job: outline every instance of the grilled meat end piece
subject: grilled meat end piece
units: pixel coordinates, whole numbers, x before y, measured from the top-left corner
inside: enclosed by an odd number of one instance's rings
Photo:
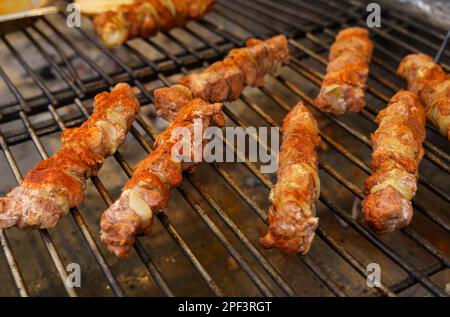
[[[339,32],[333,45],[331,46],[329,56],[329,63],[327,67],[327,72],[324,77],[321,89],[315,101],[315,105],[324,111],[339,115],[343,114],[348,111],[359,112],[365,105],[365,99],[364,92],[366,88],[366,84],[373,47],[368,30],[363,28],[355,27],[345,29]]]
[[[397,75],[407,81],[409,90],[415,92],[420,98],[426,109],[426,114],[427,120],[437,127],[441,134],[445,136],[450,140],[450,76],[444,72],[441,66],[435,64],[430,56],[420,53],[406,56],[401,62],[397,71]]]
[[[410,223],[413,213],[411,202],[417,189],[418,167],[423,155],[422,143],[425,136],[425,112],[419,99],[415,93],[406,91],[399,91],[391,100],[388,106],[378,114],[376,120],[379,125],[377,130],[372,136],[372,175],[365,182],[365,190],[366,196],[362,203],[363,215],[368,225],[379,234],[389,233],[406,226]]]

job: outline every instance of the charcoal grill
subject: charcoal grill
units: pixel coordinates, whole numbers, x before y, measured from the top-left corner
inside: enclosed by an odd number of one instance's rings
[[[0,261],[0,296],[52,295],[151,296],[163,295],[328,296],[448,296],[450,286],[449,261],[450,245],[449,198],[450,148],[447,140],[428,124],[418,193],[413,202],[415,213],[411,226],[384,238],[373,234],[360,219],[359,200],[363,198],[362,183],[370,172],[370,133],[376,129],[374,118],[403,83],[394,76],[395,68],[406,53],[419,51],[435,55],[445,37],[444,31],[394,11],[383,10],[382,27],[370,30],[375,46],[367,95],[368,105],[361,113],[335,117],[316,109],[312,102],[319,89],[327,61],[327,53],[335,35],[342,27],[365,24],[365,6],[359,1],[230,0],[218,2],[214,10],[201,21],[189,23],[187,27],[149,39],[136,39],[110,52],[101,45],[85,19],[81,29],[68,29],[64,14],[40,18],[32,27],[2,37],[0,43],[1,65],[0,144],[4,157],[0,163],[3,176],[0,189],[3,195],[19,182],[30,167],[57,149],[59,133],[66,128],[78,126],[90,115],[93,95],[123,80],[132,84],[142,105],[142,112],[134,124],[126,143],[89,183],[86,201],[67,216],[55,229],[26,233],[13,229],[0,231],[0,238],[3,256]],[[98,222],[100,214],[119,195],[120,190],[136,163],[152,150],[152,143],[164,124],[154,113],[152,89],[175,82],[179,76],[220,59],[233,47],[242,47],[248,37],[266,38],[280,33],[288,36],[293,55],[292,61],[277,78],[269,78],[267,86],[261,89],[247,89],[238,101],[225,105],[228,126],[279,126],[286,112],[301,98],[319,120],[322,141],[320,155],[322,191],[317,208],[320,222],[315,243],[307,256],[285,255],[276,250],[267,251],[261,248],[257,240],[264,232],[267,224],[268,193],[275,177],[260,173],[258,165],[245,160],[241,163],[203,164],[195,174],[186,176],[183,185],[172,194],[170,209],[158,215],[152,235],[139,239],[129,260],[119,261],[108,253],[100,242]],[[70,273],[65,269],[69,263],[81,264],[82,288],[70,288],[64,282]],[[366,284],[368,263],[380,263],[382,278],[381,285],[371,289]],[[447,49],[440,60],[445,70],[449,72],[450,53]]]

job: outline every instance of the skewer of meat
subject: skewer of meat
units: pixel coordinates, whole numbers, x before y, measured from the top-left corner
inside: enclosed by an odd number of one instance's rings
[[[54,227],[61,218],[68,213],[70,208],[77,206],[83,201],[87,179],[98,172],[107,157],[113,154],[120,145],[125,141],[126,135],[135,117],[139,113],[140,106],[129,85],[125,84],[117,84],[110,93],[104,92],[95,96],[94,111],[90,118],[78,128],[64,130],[61,135],[62,145],[58,152],[46,160],[42,161],[27,174],[21,185],[13,189],[6,197],[0,198],[0,229],[15,226],[22,229],[42,229]]]
[[[221,127],[224,123],[224,118],[221,112],[222,104],[218,103],[211,104],[199,99],[194,99],[182,108],[170,124],[157,138],[154,145],[154,150],[142,161],[135,168],[132,178],[127,182],[121,195],[101,216],[101,240],[107,245],[107,249],[119,257],[126,257],[134,243],[137,235],[147,235],[150,231],[154,215],[167,207],[170,195],[170,190],[180,185],[182,181],[182,172],[187,171],[191,172],[195,170],[197,164],[194,159],[195,153],[194,149],[199,146],[193,137],[186,137],[176,131],[181,128],[188,129],[192,136],[195,128],[193,124],[201,122],[201,136],[207,127],[214,125]],[[181,148],[174,153],[174,149],[179,143],[189,144],[191,151],[188,155],[189,160],[183,160],[177,159],[177,154],[182,155]],[[200,144],[200,153],[204,153],[202,149],[204,144]]]
[[[324,111],[339,115],[343,114],[347,111],[358,112],[366,105],[364,93],[369,70],[369,65],[373,49],[373,45],[369,37],[369,33],[367,29],[358,27],[352,27],[340,31],[330,49],[329,58],[329,63],[327,67],[327,72],[324,77],[321,89],[315,101],[315,105]]]
[[[130,4],[120,5],[117,10],[100,13],[95,16],[94,21],[95,30],[107,47],[111,47],[122,44],[127,40],[138,37],[147,37],[154,36],[159,30],[168,31],[175,27],[185,26],[190,19],[200,19],[211,10],[215,0],[137,0]]]
[[[424,54],[412,54],[405,57],[400,64],[396,74],[408,82],[408,90],[415,92],[420,98],[426,109],[426,116],[429,121],[438,128],[439,131],[450,140],[450,76],[444,72],[441,66],[433,62],[432,58]]]
[[[268,218],[269,224],[268,232],[260,241],[264,247],[269,248],[276,247],[288,252],[304,254],[308,252],[314,237],[314,232],[318,225],[318,219],[315,215],[315,202],[320,194],[320,181],[318,175],[318,160],[316,150],[320,140],[317,123],[313,116],[300,101],[288,114],[284,120],[282,128],[282,143],[279,155],[279,166],[277,174],[277,182],[271,191],[270,196],[271,205]]]
[[[180,139],[171,137],[171,133],[179,126],[184,126],[192,130],[194,118],[198,117],[203,120],[203,128],[213,125],[223,126],[223,117],[220,111],[222,106],[219,101],[236,99],[242,91],[244,83],[250,85],[263,85],[265,75],[289,60],[289,52],[287,40],[284,36],[278,36],[266,41],[262,41],[254,39],[248,41],[247,48],[232,50],[224,61],[215,63],[199,74],[188,75],[181,81],[188,86],[179,84],[166,88],[157,89],[154,94],[158,114],[172,123],[157,139],[154,150],[144,161],[139,164],[118,200],[105,211],[101,218],[101,238],[109,250],[119,257],[126,257],[135,241],[136,236],[149,234],[151,227],[151,223],[155,213],[166,208],[171,190],[182,182],[182,172],[186,170],[193,170],[197,164],[175,163],[170,153],[174,145]],[[207,100],[195,99],[200,96]],[[218,87],[222,87],[226,94],[221,91]],[[184,142],[190,143],[191,139]]]
[[[366,196],[362,203],[363,214],[368,225],[375,231],[382,234],[389,233],[406,226],[410,223],[413,213],[411,201],[415,194],[417,188],[418,168],[423,155],[422,143],[425,136],[425,111],[419,99],[415,93],[401,90],[393,96],[385,110],[380,111],[376,119],[379,126],[372,136],[372,175],[366,179],[365,184]]]
[[[194,98],[200,98],[206,101],[213,102],[217,102],[232,101],[237,99],[246,85],[253,86],[264,86],[264,76],[269,73],[276,75],[282,65],[288,62],[290,57],[287,38],[283,35],[279,35],[264,41],[253,39],[248,40],[245,48],[232,49],[224,60],[215,63],[206,68],[201,73],[193,73],[181,78],[178,84],[170,87],[156,89],[154,93],[155,99],[155,105],[158,115],[170,121],[174,117],[181,107]]]

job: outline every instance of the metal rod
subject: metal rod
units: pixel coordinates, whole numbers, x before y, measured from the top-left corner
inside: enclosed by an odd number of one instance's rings
[[[444,54],[445,50],[450,39],[450,30],[449,30],[444,40],[439,48],[439,49],[436,54],[434,58],[434,62],[437,63],[439,63],[443,54]]]

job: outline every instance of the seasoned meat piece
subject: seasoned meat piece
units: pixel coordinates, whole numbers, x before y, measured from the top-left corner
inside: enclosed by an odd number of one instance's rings
[[[167,119],[168,121],[172,121],[180,109],[186,104],[193,99],[192,93],[188,87],[181,85],[172,85],[174,86],[156,89],[154,93],[155,103],[157,105],[164,105],[166,106],[157,108],[157,114],[162,117]]]
[[[90,118],[78,128],[67,129],[61,134],[62,145],[59,151],[47,160],[42,161],[27,174],[21,185],[12,190],[6,197],[0,198],[0,228],[6,228],[16,226],[22,229],[41,229],[54,227],[62,216],[68,213],[70,208],[79,205],[84,198],[87,178],[96,174],[107,157],[115,152],[117,148],[124,142],[126,134],[139,110],[139,103],[133,94],[130,86],[126,84],[117,84],[111,93],[101,93],[95,97],[94,111]]]
[[[240,68],[244,76],[245,84],[251,86],[256,86],[256,79],[261,72],[258,68],[259,66],[254,57],[248,52],[247,48],[242,48],[238,49],[234,49],[230,51],[227,58],[233,60],[236,66]]]
[[[433,125],[437,127],[441,134],[445,136],[450,140],[450,76],[444,72],[440,66],[434,63],[431,57],[424,54],[412,54],[405,57],[402,61],[397,71],[397,75],[407,81],[408,85],[408,89],[416,93],[420,98],[426,109],[426,117]]]
[[[187,23],[189,19],[199,19],[212,9],[215,0],[135,0],[133,3],[122,5],[115,11],[109,11],[97,14],[94,19],[94,26],[97,33],[107,47],[112,47],[122,44],[127,40],[137,37],[147,37],[154,36],[159,30],[168,31],[177,26],[183,26]]]

